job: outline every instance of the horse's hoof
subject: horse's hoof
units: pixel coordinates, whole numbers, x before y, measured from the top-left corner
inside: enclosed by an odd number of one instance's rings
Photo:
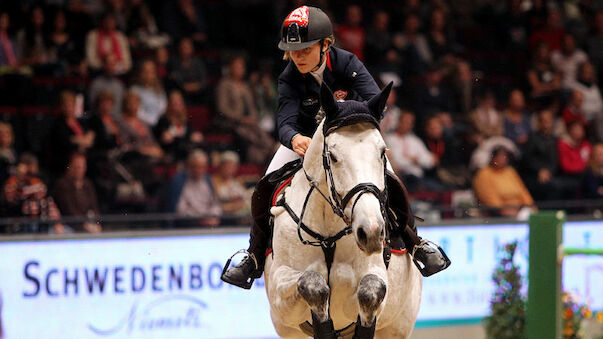
[[[322,275],[317,272],[311,271],[305,271],[299,279],[297,285],[297,291],[306,301],[312,309],[319,309],[323,307],[327,304],[330,292],[330,289]]]

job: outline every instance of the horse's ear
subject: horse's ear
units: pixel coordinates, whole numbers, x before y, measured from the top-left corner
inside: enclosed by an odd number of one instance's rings
[[[325,113],[327,122],[336,116],[337,112],[337,104],[335,100],[332,92],[328,86],[327,86],[323,80],[320,91],[320,103]]]
[[[381,120],[385,106],[393,85],[393,80],[378,94],[376,95],[367,102],[370,112],[377,120]]]

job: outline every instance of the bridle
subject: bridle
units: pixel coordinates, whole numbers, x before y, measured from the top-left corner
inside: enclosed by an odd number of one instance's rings
[[[380,211],[385,221],[387,220],[386,204],[387,202],[387,189],[380,190],[374,183],[361,183],[356,185],[351,189],[342,197],[337,191],[333,175],[331,160],[331,154],[328,148],[326,141],[327,136],[341,127],[346,125],[334,125],[336,126],[323,130],[323,137],[322,164],[330,193],[328,195],[320,189],[318,181],[313,178],[303,169],[305,177],[310,185],[310,189],[307,194],[304,201],[299,218],[285,201],[284,197],[279,201],[278,205],[284,207],[292,218],[297,224],[297,229],[298,237],[302,244],[330,249],[334,252],[336,242],[343,237],[352,233],[352,222],[355,206],[362,195],[368,193],[372,194],[379,200],[380,206]],[[332,236],[326,237],[312,230],[302,221],[306,211],[308,200],[315,189],[331,207],[334,213],[342,219],[347,226]],[[345,214],[345,210],[348,205],[355,195],[356,197],[353,202],[349,219]],[[384,184],[386,173],[386,158],[384,152],[381,157],[383,164],[384,174]],[[316,240],[308,240],[303,237],[302,230]],[[327,258],[327,266],[330,268],[329,260]],[[384,226],[384,231],[388,228]]]

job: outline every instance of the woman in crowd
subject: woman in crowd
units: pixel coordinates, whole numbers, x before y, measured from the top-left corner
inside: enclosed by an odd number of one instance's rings
[[[128,72],[132,65],[130,50],[127,39],[124,34],[116,29],[116,20],[113,14],[109,13],[105,13],[102,18],[100,26],[96,29],[89,32],[86,38],[86,58],[89,66],[94,70],[101,70],[102,62],[106,55],[111,54],[116,58],[117,66],[117,73],[122,74]]]
[[[132,92],[136,93],[140,99],[140,110],[138,115],[139,119],[145,122],[151,128],[155,126],[160,118],[165,112],[167,105],[167,97],[162,83],[158,76],[155,63],[151,60],[145,60],[140,64],[135,85],[131,87]]]
[[[179,161],[186,159],[190,151],[201,143],[203,139],[201,132],[193,131],[188,124],[187,109],[185,105],[184,99],[180,91],[174,90],[169,95],[167,110],[166,114],[161,117],[154,129],[154,134],[157,141],[158,141],[164,152],[174,160]]]
[[[503,147],[498,147],[493,150],[490,165],[479,170],[476,175],[473,181],[474,188],[477,198],[482,205],[498,209],[495,213],[504,216],[516,216],[522,206],[532,206],[534,202],[529,192],[521,179],[513,167],[509,163],[509,159],[512,155]]]

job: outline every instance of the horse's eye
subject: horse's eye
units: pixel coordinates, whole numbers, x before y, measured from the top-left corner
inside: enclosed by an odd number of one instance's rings
[[[329,154],[331,161],[334,161],[332,162],[336,163],[338,162],[337,158],[332,154],[334,153],[329,153]]]

